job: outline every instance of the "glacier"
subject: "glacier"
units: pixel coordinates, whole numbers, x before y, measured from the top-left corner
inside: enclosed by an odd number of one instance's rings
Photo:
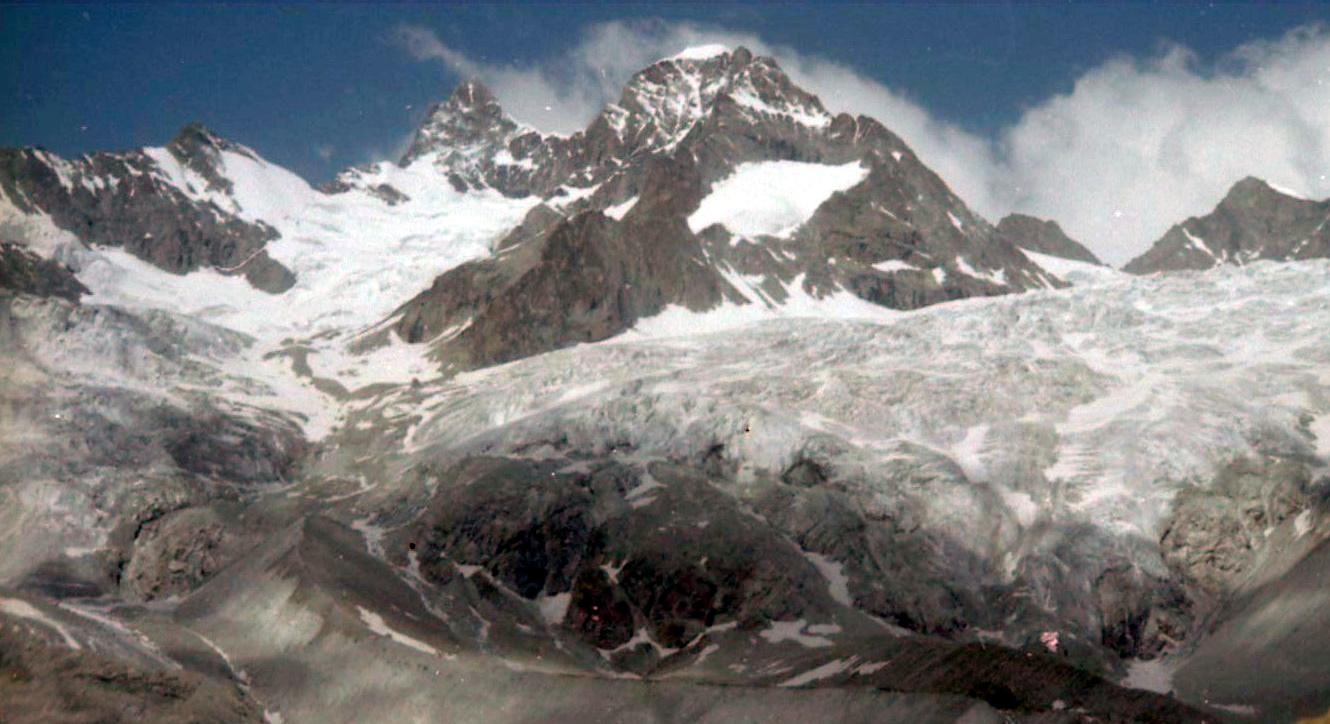
[[[680,320],[643,319],[638,329],[606,342],[578,347],[438,381],[410,394],[422,419],[405,441],[408,450],[443,444],[453,450],[516,449],[557,431],[590,448],[607,439],[629,441],[640,452],[674,457],[698,455],[705,446],[721,444],[733,458],[774,471],[786,469],[804,448],[830,435],[869,468],[895,455],[901,442],[920,444],[962,464],[978,484],[995,488],[1017,520],[1083,520],[1112,530],[1157,539],[1172,496],[1183,487],[1203,485],[1229,460],[1270,450],[1320,456],[1330,396],[1330,263],[1316,261],[1219,269],[1211,273],[1137,278],[1106,271],[1103,281],[1060,290],[956,302],[906,314],[867,307],[856,317],[834,303],[809,304],[800,317],[736,320],[728,307]],[[406,409],[399,394],[387,393],[370,407]]]

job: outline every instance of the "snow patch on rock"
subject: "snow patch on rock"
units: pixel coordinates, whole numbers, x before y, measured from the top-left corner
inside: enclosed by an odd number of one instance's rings
[[[420,652],[435,656],[441,655],[439,651],[433,647],[419,640],[397,631],[388,626],[380,615],[361,606],[356,606],[357,610],[363,623],[374,633],[387,638],[399,644]]]
[[[773,621],[768,629],[759,632],[759,636],[769,643],[776,644],[787,641],[792,641],[807,648],[816,648],[832,646],[834,642],[828,638],[813,634],[805,619],[800,619],[793,621]]]
[[[853,602],[848,586],[849,580],[843,569],[843,565],[821,554],[805,551],[804,556],[812,563],[827,582],[829,593],[834,601],[847,606],[852,606]]]
[[[843,673],[854,667],[860,660],[855,655],[847,658],[833,660],[795,676],[778,684],[779,687],[797,687],[802,686]]]
[[[715,224],[721,224],[733,234],[750,237],[766,235],[787,237],[810,219],[819,206],[833,194],[853,187],[867,176],[869,170],[857,162],[837,166],[789,161],[771,161],[740,164],[731,175],[716,183],[687,222],[695,233]]]

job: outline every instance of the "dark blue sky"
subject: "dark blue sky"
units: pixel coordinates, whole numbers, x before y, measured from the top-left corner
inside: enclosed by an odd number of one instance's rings
[[[65,155],[164,143],[181,124],[196,119],[317,182],[341,167],[384,153],[409,132],[427,104],[446,95],[455,81],[438,64],[417,62],[389,39],[402,24],[431,27],[447,45],[483,62],[526,64],[553,57],[577,44],[582,28],[605,20],[647,18],[701,22],[760,36],[766,41],[837,61],[904,93],[943,119],[988,136],[1019,117],[1023,109],[1069,89],[1079,74],[1119,54],[1148,57],[1170,41],[1188,46],[1209,62],[1248,40],[1277,37],[1292,27],[1330,18],[1330,7],[1313,4],[1081,4],[735,5],[655,4],[395,5],[45,5],[0,3],[0,145],[41,145]]]

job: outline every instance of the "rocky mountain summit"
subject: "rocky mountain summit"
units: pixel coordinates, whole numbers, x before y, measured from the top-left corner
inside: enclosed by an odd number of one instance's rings
[[[54,225],[92,246],[118,247],[173,274],[202,269],[242,275],[260,290],[280,294],[297,285],[297,272],[273,257],[269,247],[284,234],[309,234],[319,223],[302,221],[310,209],[329,208],[328,198],[367,196],[394,210],[412,202],[420,177],[441,178],[456,193],[496,193],[532,206],[525,220],[496,245],[500,254],[449,271],[390,315],[391,330],[369,336],[357,348],[376,349],[397,339],[426,345],[445,369],[466,369],[612,336],[674,307],[700,313],[730,304],[773,311],[847,298],[905,310],[955,299],[1054,287],[1062,283],[971,210],[892,133],[871,118],[830,114],[816,97],[793,84],[774,61],[737,47],[663,59],[632,77],[617,103],[606,107],[585,130],[568,136],[542,134],[512,120],[485,86],[470,80],[430,111],[401,162],[349,169],[317,191],[284,179],[252,150],[190,125],[164,147],[66,161],[38,149],[8,150],[0,186],[18,212],[46,214]]]
[[[768,59],[739,48],[703,47],[651,64],[584,131],[561,137],[521,126],[483,85],[469,80],[430,111],[403,159],[348,169],[318,189],[244,147],[191,124],[164,147],[63,160],[37,148],[0,151],[0,719],[19,721],[400,722],[936,722],[940,724],[1294,721],[1330,708],[1324,669],[1330,600],[1321,594],[1330,540],[1330,261],[1218,265],[1203,274],[1130,276],[1105,267],[1053,223],[1014,214],[994,226],[973,212],[891,132],[871,118],[832,114]],[[1258,189],[1230,215],[1235,238],[1307,224],[1319,204],[1271,206]]]
[[[827,126],[833,119],[817,98],[793,85],[771,58],[755,57],[747,49],[715,49],[715,53],[678,56],[658,62],[636,74],[625,87],[618,103],[607,106],[585,129],[569,136],[542,134],[509,118],[493,95],[479,80],[466,81],[444,102],[431,108],[400,164],[406,166],[424,157],[458,183],[489,186],[509,195],[551,196],[563,186],[584,189],[602,182],[651,156],[673,148],[711,113],[717,102],[741,106],[746,117],[764,120],[787,120],[813,127]],[[641,177],[642,167],[628,170],[630,176]]]
[[[1023,214],[1010,214],[1001,219],[997,226],[998,234],[1022,249],[1074,261],[1080,261],[1101,266],[1104,264],[1087,248],[1067,235],[1054,220],[1043,220]]]
[[[902,310],[954,299],[1052,287],[1062,284],[969,208],[893,134],[869,117],[831,116],[816,97],[795,86],[774,62],[741,48],[708,56],[671,58],[652,65],[630,80],[619,103],[609,107],[584,131],[569,137],[545,137],[517,126],[483,87],[468,81],[430,115],[404,161],[419,160],[439,148],[430,161],[455,180],[491,186],[506,194],[551,193],[498,247],[498,256],[457,267],[398,310],[394,329],[407,342],[429,343],[445,365],[465,369],[613,336],[673,306],[699,313],[729,305],[777,309],[801,301],[845,297]]]
[[[1124,271],[1141,274],[1169,271],[1206,269],[1223,264],[1247,264],[1260,260],[1287,261],[1330,257],[1330,200],[1316,202],[1276,188],[1257,178],[1247,177],[1236,183],[1211,213],[1202,217],[1194,217],[1174,226],[1147,251],[1124,266]]]

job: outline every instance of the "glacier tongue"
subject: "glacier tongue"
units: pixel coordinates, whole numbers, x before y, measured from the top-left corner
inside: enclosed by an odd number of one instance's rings
[[[1158,278],[1106,277],[1096,285],[992,299],[968,300],[924,310],[837,319],[799,318],[745,322],[724,309],[667,324],[646,320],[642,332],[463,375],[429,387],[417,410],[424,418],[407,439],[409,449],[517,450],[530,441],[565,436],[571,445],[593,449],[604,439],[627,440],[643,454],[692,457],[719,443],[734,459],[779,473],[815,441],[829,436],[871,476],[910,443],[937,451],[1000,492],[1017,520],[1085,521],[1108,531],[1159,539],[1161,523],[1177,490],[1206,482],[1231,459],[1272,450],[1311,455],[1318,452],[1300,416],[1323,421],[1330,382],[1330,263],[1308,261]],[[846,317],[845,313],[812,305],[810,315]],[[935,511],[942,520],[956,516],[940,499]],[[574,396],[569,385],[600,381]],[[710,327],[726,333],[687,334]]]

